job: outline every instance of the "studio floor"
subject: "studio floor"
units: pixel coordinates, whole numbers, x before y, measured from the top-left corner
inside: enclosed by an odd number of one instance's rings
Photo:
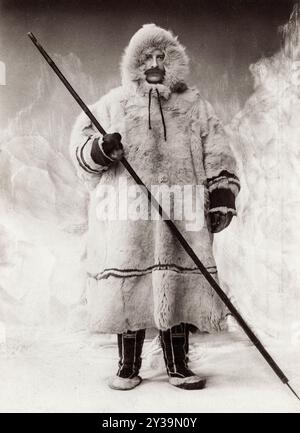
[[[237,332],[214,335],[191,335],[190,366],[196,373],[205,375],[208,379],[207,388],[203,390],[186,391],[175,388],[168,383],[161,351],[153,340],[147,338],[144,348],[144,357],[141,375],[144,379],[141,385],[133,390],[124,392],[111,390],[107,385],[107,377],[115,373],[117,365],[117,348],[114,336],[89,335],[83,332],[70,335],[53,332],[43,335],[40,331],[34,337],[23,330],[23,336],[12,330],[6,344],[1,346],[0,363],[0,412],[9,412],[174,412],[300,412],[300,404],[286,386],[282,384],[257,351],[241,333]],[[300,393],[299,347],[287,346],[278,342],[271,342],[266,346],[290,380],[290,384]]]

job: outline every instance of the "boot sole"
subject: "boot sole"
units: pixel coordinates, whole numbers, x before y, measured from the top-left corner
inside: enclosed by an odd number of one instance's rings
[[[108,386],[112,389],[114,390],[125,391],[131,390],[138,386],[142,382],[142,378],[139,376],[137,376],[138,380],[119,378],[114,378],[110,381],[108,382]],[[114,384],[114,381],[119,383]]]
[[[178,384],[172,383],[169,379],[169,382],[171,385],[181,389],[190,390],[200,390],[205,388],[206,384],[206,379],[201,379],[195,382],[190,382],[192,383],[187,382],[177,383]]]

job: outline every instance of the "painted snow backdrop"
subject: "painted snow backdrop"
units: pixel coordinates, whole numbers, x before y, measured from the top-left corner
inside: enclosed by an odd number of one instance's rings
[[[111,336],[89,336],[86,332],[86,306],[84,300],[85,274],[84,270],[87,193],[76,177],[68,155],[69,132],[78,109],[48,66],[42,61],[40,70],[36,69],[37,87],[30,104],[18,114],[1,134],[0,149],[0,351],[0,366],[3,374],[0,410],[120,410],[124,400],[121,396],[114,407],[109,403],[115,394],[105,394],[104,379],[106,374],[115,372],[116,358],[115,338]],[[297,385],[296,360],[299,356],[300,322],[299,272],[300,234],[297,220],[300,208],[298,184],[300,173],[299,79],[297,73],[300,23],[296,8],[290,21],[283,29],[283,50],[271,58],[265,58],[250,67],[255,81],[253,94],[228,127],[233,139],[233,146],[240,164],[242,189],[238,202],[238,216],[227,230],[216,236],[216,254],[220,277],[227,291],[244,316],[270,347]],[[290,410],[294,408],[273,375],[249,346],[245,337],[234,332],[231,337],[222,336],[200,343],[194,336],[191,355],[196,370],[215,377],[212,381],[203,410],[252,410]],[[55,61],[87,102],[93,102],[93,95],[102,94],[117,84],[113,78],[102,86],[84,73],[80,60],[73,54],[65,56],[53,55]],[[167,398],[163,410],[186,410],[184,398],[179,397],[178,390],[172,390],[178,406]],[[158,371],[148,369],[153,359],[148,356],[145,360],[145,377],[151,377],[163,372],[161,360],[153,362]],[[137,401],[144,391],[140,387],[133,396],[134,405],[126,406],[124,410],[148,410]],[[229,404],[215,398],[214,389],[232,394]],[[158,410],[152,398],[157,389],[150,384],[148,396],[149,410]],[[159,391],[171,392],[163,377]],[[228,113],[218,105],[219,116],[227,121]],[[198,410],[202,400],[197,399],[188,410]],[[264,385],[267,391],[261,390],[261,400],[257,403],[258,388]],[[242,389],[250,397],[241,404]],[[255,373],[254,377],[248,378],[250,363]],[[71,397],[78,384],[78,395]],[[63,400],[56,400],[62,389]],[[59,335],[63,329],[67,337]]]
[[[228,128],[232,135],[232,141],[240,166],[242,187],[238,202],[238,217],[230,228],[217,236],[216,246],[220,273],[247,319],[258,329],[273,336],[287,338],[299,334],[300,290],[300,233],[298,221],[300,206],[300,192],[299,188],[300,176],[300,124],[299,120],[300,106],[300,24],[299,8],[295,7],[289,23],[280,29],[283,40],[283,50],[270,58],[265,58],[250,66],[254,79],[254,92],[243,108],[234,118]]]
[[[87,193],[78,180],[68,156],[68,142],[72,119],[71,110],[75,113],[75,107],[71,103],[69,95],[57,84],[57,79],[46,64],[42,64],[38,77],[37,93],[30,106],[20,112],[15,120],[10,122],[1,142],[1,239],[1,267],[0,271],[1,283],[1,319],[7,324],[16,323],[26,325],[64,325],[69,318],[71,310],[78,305],[85,279],[83,271],[84,243],[84,235],[86,231],[86,217]],[[88,93],[94,89],[88,79],[80,74],[80,62],[71,55],[65,59],[55,58],[72,81],[76,76],[78,90]],[[45,117],[45,101],[47,101],[48,113]]]

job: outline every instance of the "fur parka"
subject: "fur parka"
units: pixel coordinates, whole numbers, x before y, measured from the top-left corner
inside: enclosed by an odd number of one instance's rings
[[[188,58],[183,47],[172,33],[150,23],[144,26],[134,35],[125,51],[121,65],[122,85],[110,91],[90,108],[107,132],[117,132],[121,134],[126,158],[148,187],[155,185],[173,186],[200,185],[204,192],[204,199],[202,208],[203,224],[198,230],[189,231],[185,217],[175,223],[213,277],[217,280],[217,271],[212,251],[213,236],[210,232],[207,215],[212,210],[228,211],[228,207],[221,202],[211,209],[210,202],[210,193],[218,188],[230,190],[236,195],[239,188],[236,172],[236,164],[226,135],[210,104],[202,98],[198,90],[187,86]],[[122,196],[124,184],[128,187],[136,184],[120,162],[107,167],[100,166],[93,161],[90,154],[93,139],[100,135],[83,112],[76,121],[71,134],[71,156],[81,179],[88,185],[90,190],[88,252],[88,269],[87,296],[92,330],[105,333],[115,333],[146,328],[166,329],[182,322],[193,324],[202,331],[218,330],[226,312],[224,306],[195,265],[176,240],[162,219],[101,219],[99,208],[103,209],[103,186],[109,185]],[[148,50],[159,48],[165,53],[165,76],[162,84],[151,85],[145,81],[143,59]],[[163,120],[165,124],[166,139],[164,135]]]

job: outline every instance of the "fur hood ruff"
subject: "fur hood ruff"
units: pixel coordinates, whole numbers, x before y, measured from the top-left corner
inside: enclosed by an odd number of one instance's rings
[[[177,37],[173,33],[153,24],[146,24],[134,34],[125,50],[121,64],[122,86],[131,93],[136,91],[141,94],[145,95],[149,93],[150,88],[157,88],[161,96],[168,100],[171,92],[176,92],[181,93],[187,89],[186,78],[189,72],[189,60],[184,48],[179,42]],[[165,77],[163,83],[155,85],[147,83],[145,79],[145,67],[143,63],[146,53],[154,49],[159,49],[163,51],[165,55],[165,59],[164,63],[165,69]]]

